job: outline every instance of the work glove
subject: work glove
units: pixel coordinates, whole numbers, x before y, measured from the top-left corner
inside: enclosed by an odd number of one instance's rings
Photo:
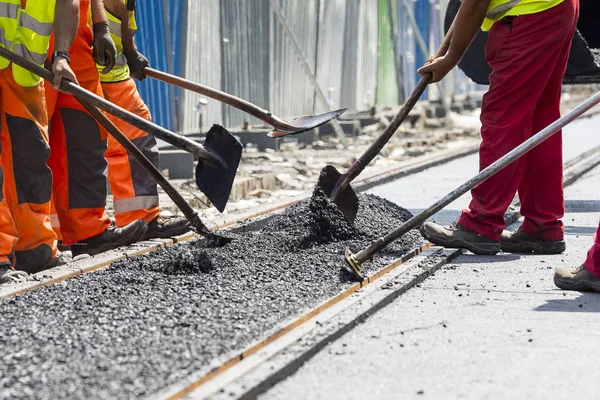
[[[137,80],[142,81],[147,77],[144,72],[144,68],[149,66],[149,60],[137,50],[131,50],[133,51],[123,52],[127,60],[130,71],[130,75]]]
[[[107,21],[93,24],[93,42],[94,58],[97,64],[105,67],[101,73],[106,74],[112,70],[116,62],[116,55],[117,51],[114,42],[111,37]]]

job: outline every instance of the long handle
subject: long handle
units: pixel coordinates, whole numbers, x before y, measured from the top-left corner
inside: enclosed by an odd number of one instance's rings
[[[62,80],[61,89],[74,96],[85,99],[91,104],[146,132],[177,147],[194,154],[204,161],[217,166],[226,170],[226,163],[221,157],[206,149],[201,145],[183,136],[178,135],[168,130],[142,118],[122,108],[117,106],[103,98],[82,88],[74,83],[64,79]],[[52,72],[31,62],[26,60],[18,55],[11,52],[0,46],[0,56],[5,58],[27,70],[50,82],[54,81]]]
[[[204,95],[223,103],[231,106],[257,118],[280,130],[287,131],[294,131],[299,128],[289,124],[277,117],[272,115],[270,111],[261,108],[250,102],[213,88],[167,73],[149,67],[145,67],[144,72],[147,76],[172,85]]]
[[[106,116],[87,99],[82,97],[76,96],[77,99],[104,128],[121,144],[152,177],[162,188],[181,211],[188,220],[196,233],[207,235],[211,234],[210,230],[204,225],[195,211],[174,187],[160,172],[156,167]]]
[[[354,260],[360,263],[370,259],[390,244],[411,230],[416,228],[436,213],[479,184],[483,182],[546,140],[567,125],[596,105],[600,103],[600,92],[590,98],[566,115],[550,125],[505,155],[472,178],[419,214],[413,217],[389,234],[373,243],[369,246],[353,256]]]
[[[394,134],[418,101],[431,81],[433,75],[429,73],[422,76],[417,85],[398,113],[374,143],[366,150],[364,154],[360,156],[359,160],[364,169],[383,148]],[[446,54],[450,44],[454,29],[454,22],[444,38],[434,58],[440,57]]]
[[[422,76],[417,85],[394,118],[372,145],[354,162],[342,177],[332,192],[331,199],[335,202],[340,194],[366,167],[380,152],[390,139],[396,132],[425,91],[432,79],[432,74],[429,73]],[[446,54],[450,44],[454,29],[454,21],[434,57],[436,58]]]

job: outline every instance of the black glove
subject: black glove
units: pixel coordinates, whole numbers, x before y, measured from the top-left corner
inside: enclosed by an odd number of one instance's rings
[[[130,75],[137,80],[142,81],[147,77],[144,72],[144,68],[149,66],[149,62],[147,58],[138,51],[134,49],[133,51],[125,52],[124,54],[127,60],[130,71]]]
[[[105,66],[102,72],[104,74],[110,72],[115,65],[116,61],[116,55],[117,51],[114,42],[111,37],[108,23],[104,22],[93,24],[93,42],[94,58],[97,64]]]

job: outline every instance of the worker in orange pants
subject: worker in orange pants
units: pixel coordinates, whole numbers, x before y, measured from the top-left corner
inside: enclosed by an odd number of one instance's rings
[[[48,163],[53,173],[53,196],[57,216],[53,219],[55,228],[59,230],[63,244],[70,245],[74,256],[81,254],[91,255],[136,242],[142,238],[147,228],[143,221],[134,221],[121,228],[114,227],[105,211],[107,192],[107,186],[105,174],[106,164],[104,156],[107,146],[107,133],[73,96],[58,92],[47,85],[48,113],[51,120],[50,139],[51,156]],[[110,69],[114,63],[116,50],[108,32],[108,26],[102,0],[80,0],[80,22],[76,38],[70,51],[72,66],[81,86],[90,91],[102,96],[102,90],[95,61],[110,64],[104,68]],[[90,6],[94,25],[93,33],[89,24]]]
[[[56,236],[50,225],[51,172],[46,163],[49,154],[48,141],[48,119],[45,106],[44,88],[40,78],[11,63],[6,59],[0,57],[0,168],[0,183],[2,187],[0,195],[0,283],[12,282],[27,272],[31,273],[53,266],[57,260]],[[1,2],[0,14],[1,46],[40,66],[45,63],[53,24],[56,37],[56,51],[52,58],[52,68],[55,77],[54,84],[58,87],[63,78],[77,81],[64,56],[71,45],[78,15],[78,2],[74,0],[11,0]]]
[[[108,137],[108,149],[105,155],[108,163],[108,178],[113,196],[116,222],[117,226],[123,226],[141,218],[149,224],[145,239],[158,238],[166,238],[181,235],[189,231],[189,223],[185,217],[168,218],[160,217],[159,201],[156,182],[126,150],[113,138]],[[117,64],[109,73],[103,73],[103,66],[98,66],[105,98],[119,106],[147,120],[151,119],[149,110],[141,98],[131,76],[142,81],[145,77],[142,70],[148,65],[147,59],[137,51],[133,37],[136,29],[135,16],[135,0],[104,0],[112,38],[117,46]],[[154,165],[159,166],[159,155],[155,138],[147,133],[118,119],[112,118],[115,124],[142,152]]]

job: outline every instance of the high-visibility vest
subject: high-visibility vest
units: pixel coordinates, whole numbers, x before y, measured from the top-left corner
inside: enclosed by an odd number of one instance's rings
[[[486,16],[482,26],[482,30],[489,31],[495,22],[506,16],[513,16],[533,14],[547,10],[563,2],[565,0],[491,0]]]
[[[0,46],[13,52],[38,65],[43,66],[47,56],[50,38],[53,29],[56,0],[28,0],[24,10],[21,6],[21,0],[0,0]],[[24,87],[32,87],[40,83],[41,78],[12,63],[13,77],[18,84]],[[11,64],[9,60],[0,57],[0,69],[6,69]]]
[[[108,18],[109,27],[111,36],[116,46],[117,52],[115,67],[108,74],[103,74],[102,71],[104,67],[100,65],[96,65],[100,74],[100,80],[103,82],[118,82],[123,81],[129,78],[130,72],[127,64],[127,60],[123,52],[121,20],[106,10],[106,14]],[[135,20],[135,12],[131,9],[129,12],[129,28],[133,34],[137,31],[137,27]],[[125,5],[128,0],[124,0]]]

